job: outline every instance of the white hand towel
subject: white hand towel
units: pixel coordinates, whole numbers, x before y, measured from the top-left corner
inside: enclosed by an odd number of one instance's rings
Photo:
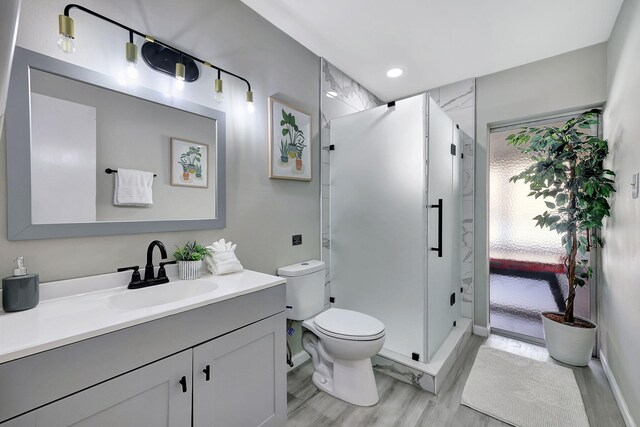
[[[210,251],[210,254],[205,257],[205,262],[210,272],[215,275],[221,275],[243,271],[243,267],[237,258],[235,254],[236,245],[230,242],[226,243],[224,238],[207,247]]]
[[[119,206],[137,206],[150,207],[153,203],[152,195],[153,173],[142,171],[119,168],[115,178],[114,201],[114,205]]]

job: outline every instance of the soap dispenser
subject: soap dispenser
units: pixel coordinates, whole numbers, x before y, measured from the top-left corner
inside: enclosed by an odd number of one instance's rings
[[[17,263],[13,276],[7,277],[2,280],[2,305],[5,312],[13,312],[27,310],[36,306],[39,301],[39,278],[38,274],[28,274],[24,262],[24,257],[20,256],[13,261]]]

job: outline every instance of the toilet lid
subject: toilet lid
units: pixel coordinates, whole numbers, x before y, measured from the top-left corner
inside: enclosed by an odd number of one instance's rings
[[[378,335],[384,331],[385,327],[383,323],[371,316],[361,313],[349,310],[335,308],[331,308],[314,317],[314,325],[321,330],[330,333],[350,337],[372,337]]]

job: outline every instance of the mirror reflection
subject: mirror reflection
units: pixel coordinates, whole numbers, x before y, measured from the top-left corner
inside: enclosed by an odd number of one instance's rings
[[[32,224],[57,224],[130,221],[214,219],[216,210],[217,141],[216,136],[216,120],[203,116],[32,68],[30,74],[31,141],[31,208]],[[126,169],[118,173],[106,173],[107,169]]]

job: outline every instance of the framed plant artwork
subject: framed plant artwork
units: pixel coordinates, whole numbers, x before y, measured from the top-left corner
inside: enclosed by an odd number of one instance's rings
[[[180,186],[204,188],[208,188],[209,173],[208,162],[209,155],[208,150],[208,145],[173,137],[171,139],[171,153],[170,157],[171,171],[171,185],[176,186]]]
[[[269,97],[269,178],[308,181],[312,180],[311,131],[311,115],[272,97]]]

